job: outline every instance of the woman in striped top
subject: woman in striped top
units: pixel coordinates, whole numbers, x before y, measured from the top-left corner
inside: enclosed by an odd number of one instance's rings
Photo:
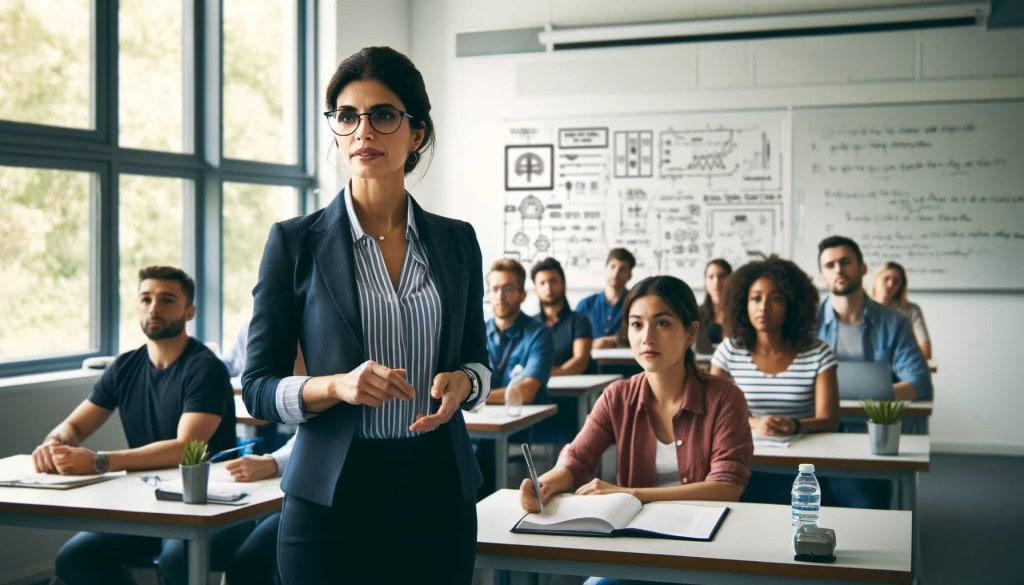
[[[783,437],[806,432],[836,431],[838,424],[838,390],[835,358],[829,346],[814,336],[817,294],[809,277],[792,262],[772,256],[766,260],[746,264],[731,275],[725,291],[726,329],[729,336],[717,349],[712,359],[711,374],[729,377],[744,391],[749,409],[749,424],[755,436]],[[744,496],[759,501],[785,500],[789,490],[777,482],[762,490],[763,485],[771,482],[762,474],[755,473]]]
[[[774,256],[764,261],[752,262],[742,267],[731,276],[725,292],[726,326],[729,336],[719,347],[713,357],[711,374],[729,376],[745,393],[750,411],[750,424],[755,436],[786,436],[802,432],[835,431],[838,421],[838,389],[836,379],[836,361],[830,347],[815,336],[815,317],[817,294],[809,277],[794,263]]]

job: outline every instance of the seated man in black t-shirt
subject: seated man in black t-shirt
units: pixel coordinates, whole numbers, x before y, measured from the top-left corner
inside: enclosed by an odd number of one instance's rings
[[[194,282],[182,269],[155,265],[139,271],[138,318],[148,340],[143,347],[120,355],[106,370],[89,395],[65,420],[52,430],[32,454],[37,471],[65,474],[88,474],[124,470],[177,467],[186,441],[193,439],[207,440],[211,453],[232,447],[235,442],[235,420],[233,394],[226,368],[220,360],[200,342],[188,336],[184,325],[195,316]],[[182,540],[82,532],[65,543],[56,557],[56,573],[68,585],[83,583],[132,583],[126,567],[149,564],[158,556],[161,582],[169,585],[187,582],[187,564]],[[129,449],[114,451],[95,451],[79,446],[107,420],[116,408],[119,412]],[[244,538],[251,527],[245,525],[221,532],[213,539],[212,556],[216,559],[221,548],[227,548],[226,559]]]

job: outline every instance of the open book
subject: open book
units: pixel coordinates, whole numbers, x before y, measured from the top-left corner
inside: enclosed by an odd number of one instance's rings
[[[710,541],[729,510],[727,506],[673,501],[651,502],[645,505],[632,495],[621,493],[600,495],[585,495],[561,494],[545,503],[545,513],[528,513],[512,528],[512,532],[521,533],[556,534],[590,536],[616,536],[620,535]]]
[[[127,473],[123,471],[102,474],[74,475],[64,475],[53,473],[40,473],[35,471],[31,455],[21,454],[0,459],[0,486],[9,487],[19,487],[53,489],[68,489],[100,482],[123,476]]]

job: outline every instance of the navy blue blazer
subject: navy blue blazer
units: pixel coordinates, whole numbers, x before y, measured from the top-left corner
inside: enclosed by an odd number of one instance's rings
[[[276,389],[281,379],[292,374],[297,346],[301,347],[309,376],[322,376],[351,371],[367,359],[363,339],[351,229],[343,194],[339,194],[328,207],[310,214],[274,224],[269,234],[254,291],[254,308],[249,330],[247,363],[243,378],[243,399],[250,412],[257,418],[282,422],[276,404]],[[427,252],[429,267],[442,301],[442,324],[437,372],[447,372],[467,363],[488,364],[482,303],[483,285],[481,253],[474,229],[467,223],[426,212],[410,197],[418,233]],[[285,493],[325,506],[332,506],[335,489],[364,406],[339,403],[301,425],[281,486]],[[460,409],[438,432],[451,432],[463,498],[473,502],[482,479]],[[436,411],[439,401],[434,400],[431,411]]]

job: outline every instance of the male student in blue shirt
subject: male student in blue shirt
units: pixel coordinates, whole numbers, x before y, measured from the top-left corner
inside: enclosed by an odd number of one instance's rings
[[[930,399],[932,395],[932,383],[928,364],[916,341],[909,320],[899,312],[885,307],[869,298],[863,288],[863,278],[867,271],[860,248],[852,239],[841,236],[831,236],[819,242],[819,258],[820,276],[830,293],[820,306],[818,314],[818,337],[828,343],[839,361],[888,361],[892,367],[894,397],[899,400]]]
[[[582,374],[591,371],[590,351],[593,343],[592,324],[587,316],[571,309],[565,297],[566,284],[564,270],[557,260],[549,257],[533,265],[531,269],[531,278],[540,304],[541,312],[535,315],[534,319],[546,325],[552,333],[554,358],[552,376]]]
[[[491,389],[486,401],[489,404],[505,404],[507,387],[515,380],[523,404],[545,404],[550,402],[546,387],[553,364],[553,339],[547,327],[521,311],[521,306],[527,295],[525,288],[526,271],[520,263],[512,259],[499,259],[493,263],[487,275],[486,286],[493,314],[486,324],[487,346],[491,369]],[[479,493],[483,497],[493,492],[494,465],[505,463],[493,461],[493,450],[480,445],[476,453],[485,479]]]
[[[624,248],[613,248],[607,255],[605,270],[605,290],[586,297],[577,304],[576,311],[587,315],[591,322],[594,339],[593,348],[612,348],[620,345],[619,334],[623,317],[622,312],[623,304],[627,291],[626,285],[632,276],[632,271],[636,264],[634,255]]]
[[[933,393],[929,367],[915,339],[910,322],[905,316],[870,299],[863,288],[863,278],[867,271],[860,248],[852,239],[842,236],[830,236],[818,243],[820,276],[830,293],[820,305],[818,315],[818,337],[828,343],[839,361],[888,361],[892,368],[894,397],[901,400],[930,399]],[[891,483],[881,480],[829,478],[823,487],[827,504],[866,508],[888,508],[891,497]],[[840,431],[863,432],[855,425],[843,424]]]

